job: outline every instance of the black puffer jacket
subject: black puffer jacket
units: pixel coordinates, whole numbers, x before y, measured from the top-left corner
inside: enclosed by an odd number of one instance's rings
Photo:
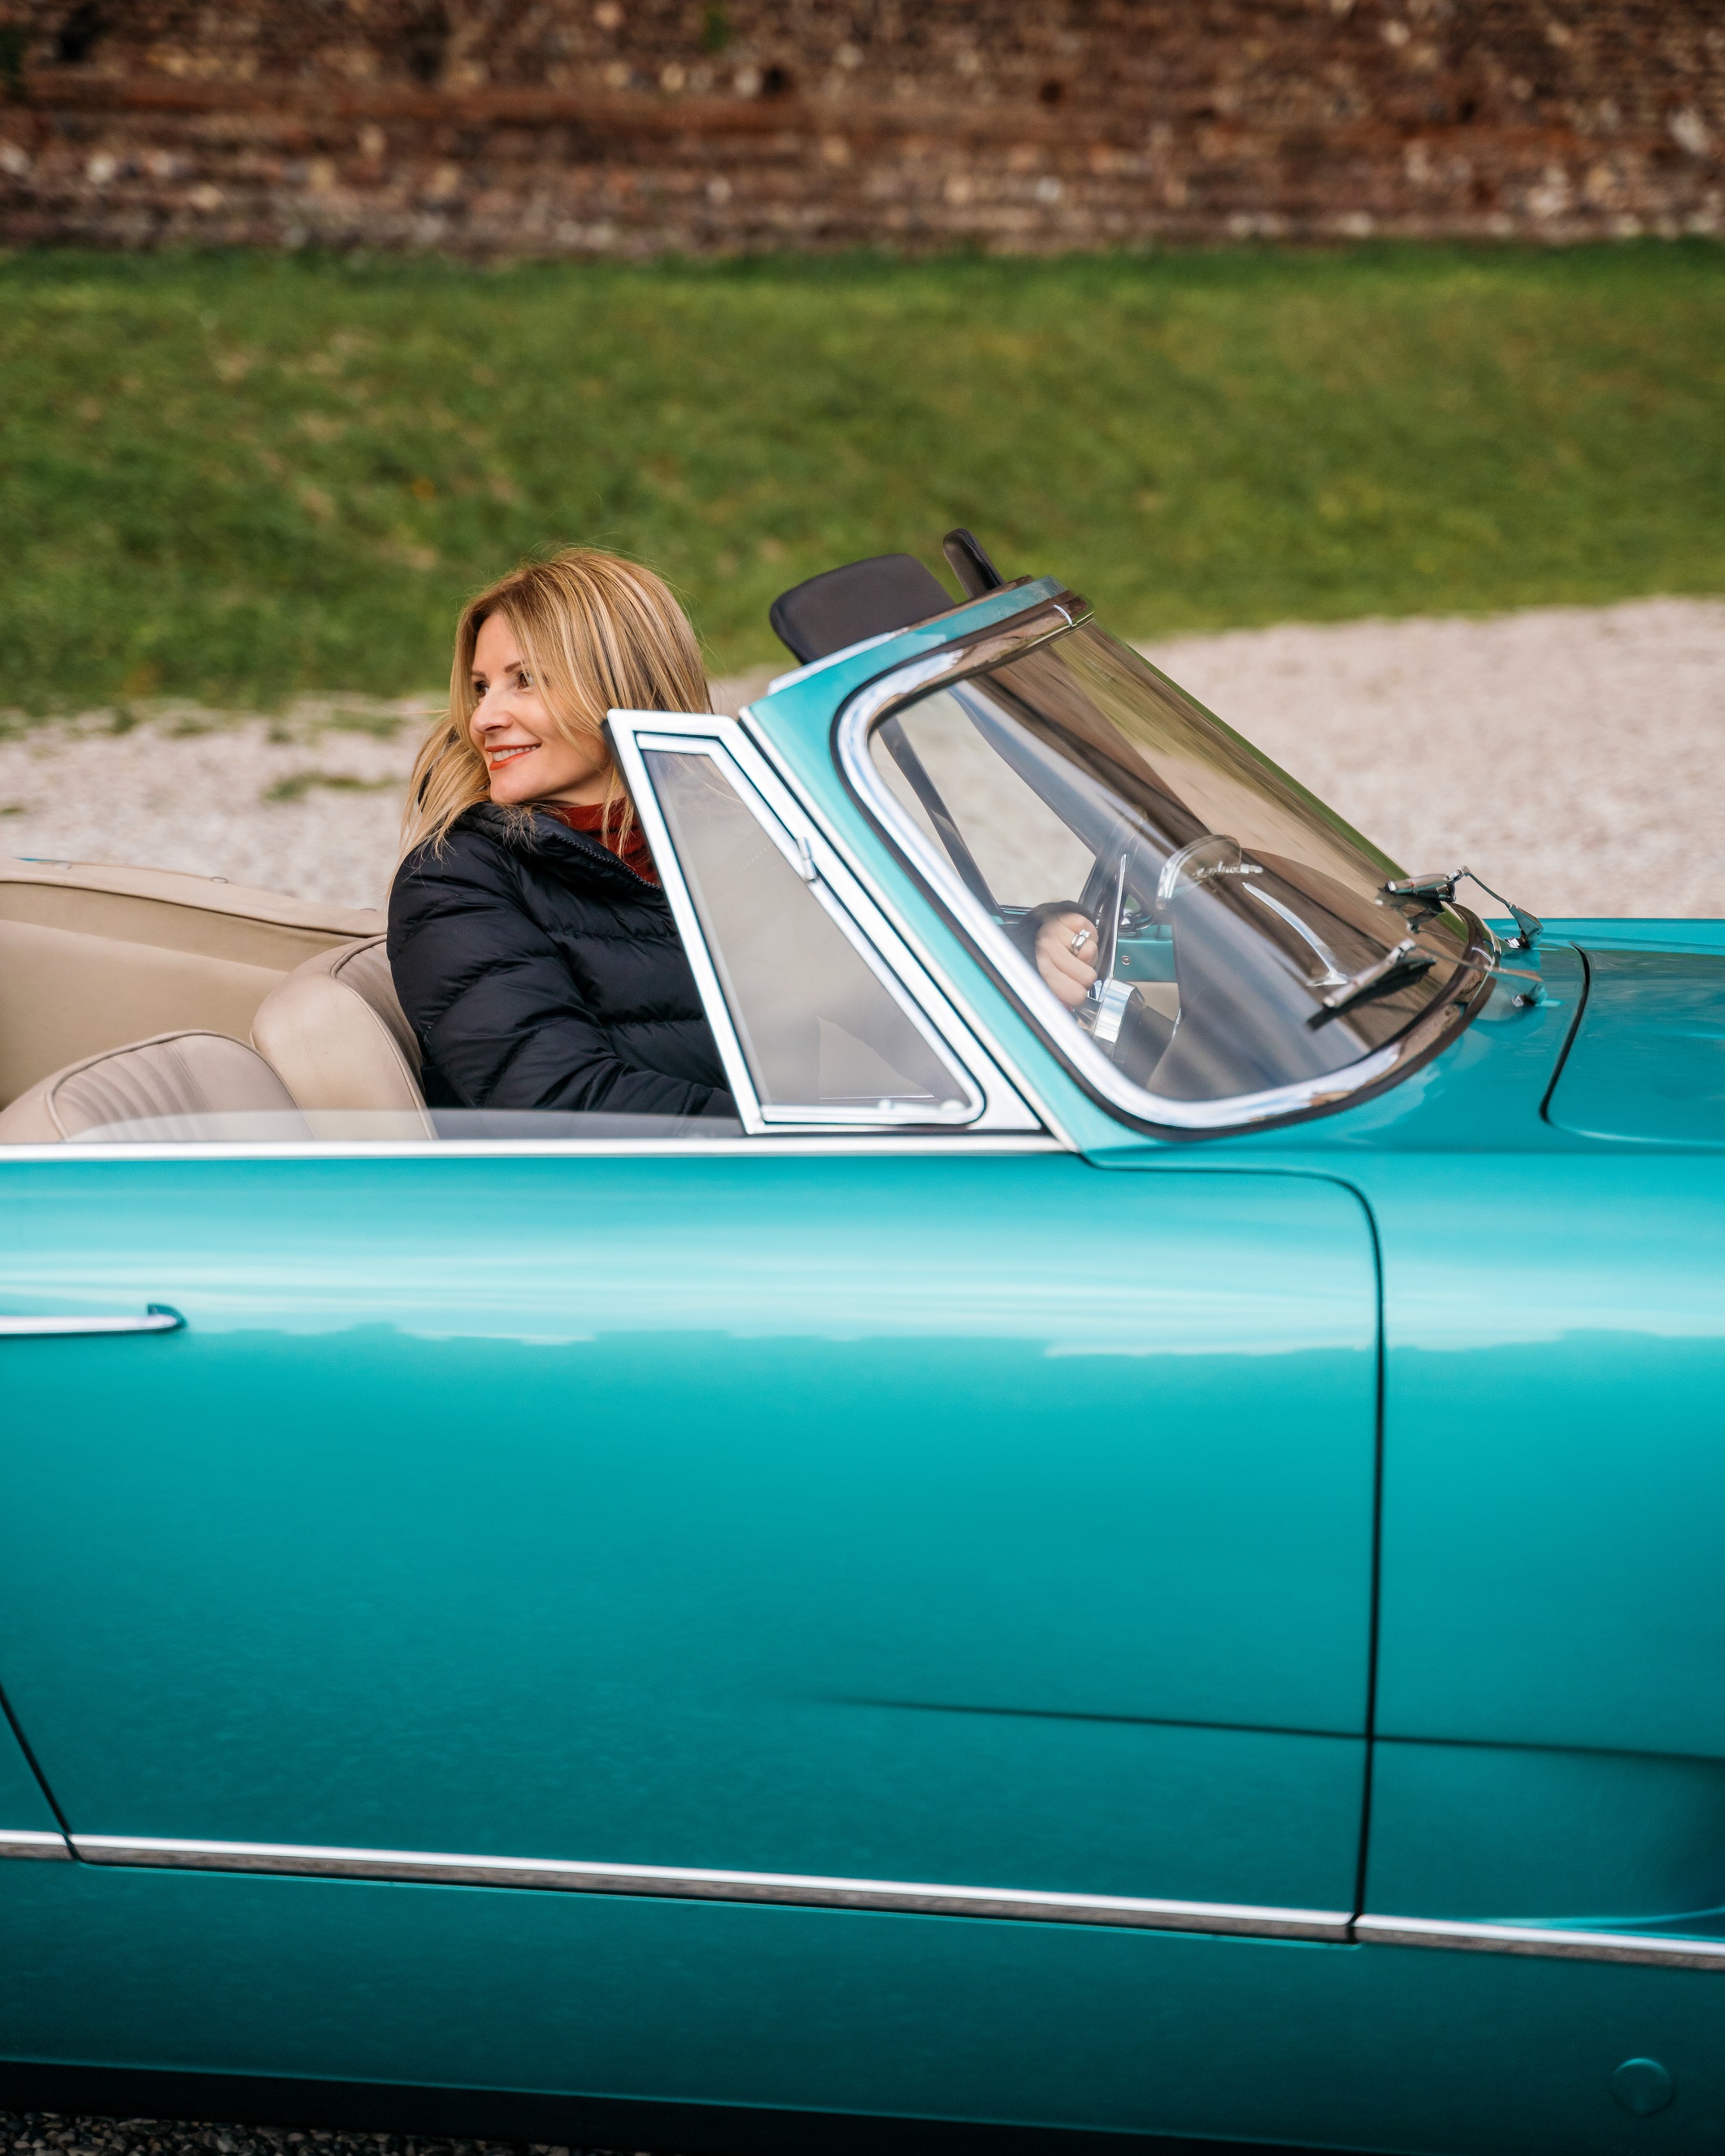
[[[422,1082],[430,1106],[687,1116],[735,1114],[715,1045],[666,899],[598,842],[542,812],[525,822],[483,803],[459,818],[439,852],[423,845],[397,871],[389,903],[388,949],[397,993],[425,1056]]]

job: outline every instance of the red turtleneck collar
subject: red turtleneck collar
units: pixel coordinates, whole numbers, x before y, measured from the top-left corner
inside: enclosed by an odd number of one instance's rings
[[[596,838],[647,883],[658,886],[660,880],[639,821],[633,819],[626,844],[620,838],[619,813],[614,808],[609,832],[602,829],[604,818],[603,807],[579,805],[552,801],[536,803],[572,830]]]

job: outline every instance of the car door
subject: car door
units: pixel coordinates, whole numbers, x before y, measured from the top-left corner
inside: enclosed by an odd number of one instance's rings
[[[304,1871],[1338,1936],[1353,1903],[1367,1703],[1376,1387],[1375,1277],[1367,1218],[1351,1193],[1317,1177],[1173,1167],[1132,1175],[1094,1168],[1049,1132],[734,730],[659,718],[629,735],[631,775],[713,1016],[747,1135],[396,1144],[39,1147],[0,1163],[0,1676],[78,1852],[95,1863]]]
[[[1388,1321],[1383,1620],[1367,1936],[1717,1969],[1725,1964],[1725,1724],[1717,1675],[1725,1656],[1725,1612],[1713,1573],[1725,1496],[1725,1425],[1720,1283],[1725,1274],[1725,1177],[1716,1153],[1612,1155],[1603,1148],[1456,1164],[1417,1161],[1381,1175],[1373,1197],[1384,1233]],[[1547,979],[1568,978],[1571,1009],[1579,967],[1561,950],[1543,954]]]

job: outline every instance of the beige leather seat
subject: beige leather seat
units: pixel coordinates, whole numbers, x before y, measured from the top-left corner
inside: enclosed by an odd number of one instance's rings
[[[147,1123],[151,1128],[137,1135],[157,1138],[223,1135],[286,1137],[310,1135],[289,1091],[261,1055],[225,1034],[200,1030],[164,1034],[94,1055],[50,1074],[0,1112],[0,1144],[54,1143],[76,1138],[100,1127]],[[261,1129],[253,1121],[226,1134],[209,1127],[209,1119],[264,1115],[279,1119]],[[175,1130],[174,1123],[186,1118],[199,1118],[198,1127]]]
[[[154,1137],[406,1137],[435,1135],[418,1084],[418,1046],[393,992],[382,937],[338,945],[303,963],[264,998],[254,1016],[252,1048],[222,1034],[199,1030],[167,1034],[92,1055],[49,1075],[0,1112],[0,1144],[59,1143],[105,1126],[149,1124],[138,1136]],[[228,1116],[249,1119],[226,1130],[215,1127]],[[381,1111],[391,1119],[382,1128],[372,1118]],[[278,1119],[260,1128],[259,1114]]]
[[[252,1023],[251,1041],[305,1111],[385,1111],[421,1118],[426,1136],[433,1134],[418,1083],[419,1055],[415,1039],[395,995],[382,936],[328,950],[303,963],[263,999]]]

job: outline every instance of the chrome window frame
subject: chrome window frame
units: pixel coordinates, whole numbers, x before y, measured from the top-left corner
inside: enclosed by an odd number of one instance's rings
[[[867,891],[844,858],[736,721],[714,715],[619,711],[608,712],[608,731],[663,880],[746,1132],[752,1137],[786,1133],[865,1136],[875,1133],[1034,1133],[1043,1124]],[[967,1094],[959,1111],[918,1115],[898,1110],[874,1110],[838,1116],[817,1106],[764,1106],[759,1100],[737,1030],[645,760],[655,749],[706,755],[716,761],[764,832],[910,1023],[952,1070]]]
[[[833,752],[839,774],[860,806],[1014,1001],[1044,1042],[1091,1096],[1135,1126],[1184,1137],[1216,1135],[1326,1113],[1396,1081],[1436,1054],[1476,1016],[1491,992],[1491,933],[1466,909],[1455,908],[1469,932],[1470,946],[1449,988],[1394,1040],[1340,1070],[1266,1091],[1207,1101],[1177,1100],[1128,1081],[1072,1020],[1028,957],[1019,953],[895,797],[874,767],[871,738],[880,721],[927,694],[1015,660],[1091,620],[1091,610],[1079,595],[1064,591],[1039,606],[884,673],[851,692],[833,723]]]

